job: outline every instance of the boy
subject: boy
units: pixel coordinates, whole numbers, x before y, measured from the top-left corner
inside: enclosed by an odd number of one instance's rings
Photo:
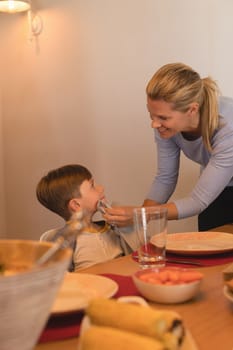
[[[62,217],[66,222],[69,221],[73,214],[82,211],[84,224],[84,230],[77,235],[76,241],[74,247],[73,260],[74,270],[87,267],[95,264],[113,259],[130,253],[137,248],[137,240],[131,226],[120,230],[113,227],[104,221],[94,222],[92,219],[97,210],[99,201],[105,200],[104,189],[102,186],[96,184],[89,170],[81,165],[75,164],[73,165],[68,165],[52,170],[40,180],[37,186],[36,191],[37,198],[42,205]],[[52,241],[59,229],[46,231],[41,237],[41,240]]]

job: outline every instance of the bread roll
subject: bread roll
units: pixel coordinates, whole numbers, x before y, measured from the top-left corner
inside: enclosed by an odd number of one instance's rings
[[[81,350],[143,350],[165,350],[165,349],[162,343],[152,338],[121,330],[108,327],[92,326],[83,333],[80,339],[80,346]]]
[[[104,299],[100,298],[92,300],[86,310],[86,313],[89,317],[92,324],[97,325],[116,328],[150,337],[161,341],[165,344],[167,349],[173,350],[178,348],[183,339],[184,333],[184,329],[181,318],[176,312],[165,310],[157,310],[136,304],[124,303],[118,302],[113,299]]]

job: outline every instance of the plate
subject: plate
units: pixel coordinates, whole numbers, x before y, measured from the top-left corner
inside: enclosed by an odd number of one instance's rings
[[[198,350],[198,349],[197,345],[191,334],[189,330],[185,329],[186,330],[186,334],[183,342],[181,348],[180,346],[180,350]],[[118,301],[123,302],[129,302],[136,303],[149,307],[149,305],[143,298],[134,296],[129,296],[127,297],[122,297],[118,299]],[[81,324],[80,332],[80,336],[92,325],[88,316],[84,316],[84,317]],[[82,350],[81,342],[80,341],[78,348],[78,350]]]
[[[109,298],[113,296],[118,290],[118,284],[114,281],[106,277],[101,276],[97,275],[78,273],[67,273],[61,286],[52,308],[52,314],[59,314],[76,311],[82,310],[86,308],[90,300],[97,297],[102,297]]]
[[[224,286],[223,288],[223,292],[225,297],[232,302],[233,302],[233,292],[231,292],[227,286]]]
[[[195,232],[179,233],[167,234],[167,240],[166,249],[168,252],[185,255],[207,255],[216,254],[233,251],[233,234],[220,232],[209,231],[203,232]],[[152,241],[153,244],[153,238]]]

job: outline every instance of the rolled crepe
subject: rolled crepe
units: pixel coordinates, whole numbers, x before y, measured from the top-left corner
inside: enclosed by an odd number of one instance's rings
[[[151,337],[158,340],[162,341],[165,345],[167,349],[172,350],[178,349],[180,344],[181,344],[184,336],[184,328],[181,317],[176,312],[165,310],[158,310],[136,304],[124,303],[111,299],[98,298],[91,301],[85,312],[89,317],[92,324],[97,325],[116,328],[135,333]]]
[[[92,326],[82,334],[80,341],[80,346],[82,350],[126,350],[165,350],[164,345],[160,342],[152,338],[121,330],[108,327]]]

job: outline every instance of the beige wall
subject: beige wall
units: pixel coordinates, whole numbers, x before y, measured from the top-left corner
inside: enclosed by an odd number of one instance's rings
[[[36,4],[44,26],[43,31],[36,41],[30,42],[28,36],[27,18],[25,14],[13,15],[0,14],[0,56],[3,63],[0,68],[2,95],[0,110],[4,148],[4,162],[1,154],[1,172],[0,183],[4,180],[5,197],[0,201],[1,216],[4,211],[8,237],[38,238],[43,231],[61,224],[62,220],[42,207],[36,200],[35,187],[41,176],[52,168],[69,163],[82,163],[91,169],[97,181],[105,185],[109,200],[123,204],[141,204],[155,172],[155,158],[156,152],[153,141],[153,135],[145,105],[145,84],[160,65],[173,61],[182,61],[191,65],[203,75],[212,74],[219,82],[224,93],[230,94],[232,90],[232,48],[226,40],[233,34],[231,15],[233,8],[233,2],[226,0],[180,0],[176,1],[168,0],[58,0],[54,1],[36,0]],[[198,167],[182,157],[181,177],[174,197],[179,197],[190,191],[198,175]],[[169,223],[169,231],[196,231],[196,218]]]
[[[6,196],[5,195],[4,176],[4,156],[3,141],[2,122],[2,91],[0,86],[0,194],[1,192],[0,201],[0,238],[4,238],[6,236],[5,207],[5,200]]]

